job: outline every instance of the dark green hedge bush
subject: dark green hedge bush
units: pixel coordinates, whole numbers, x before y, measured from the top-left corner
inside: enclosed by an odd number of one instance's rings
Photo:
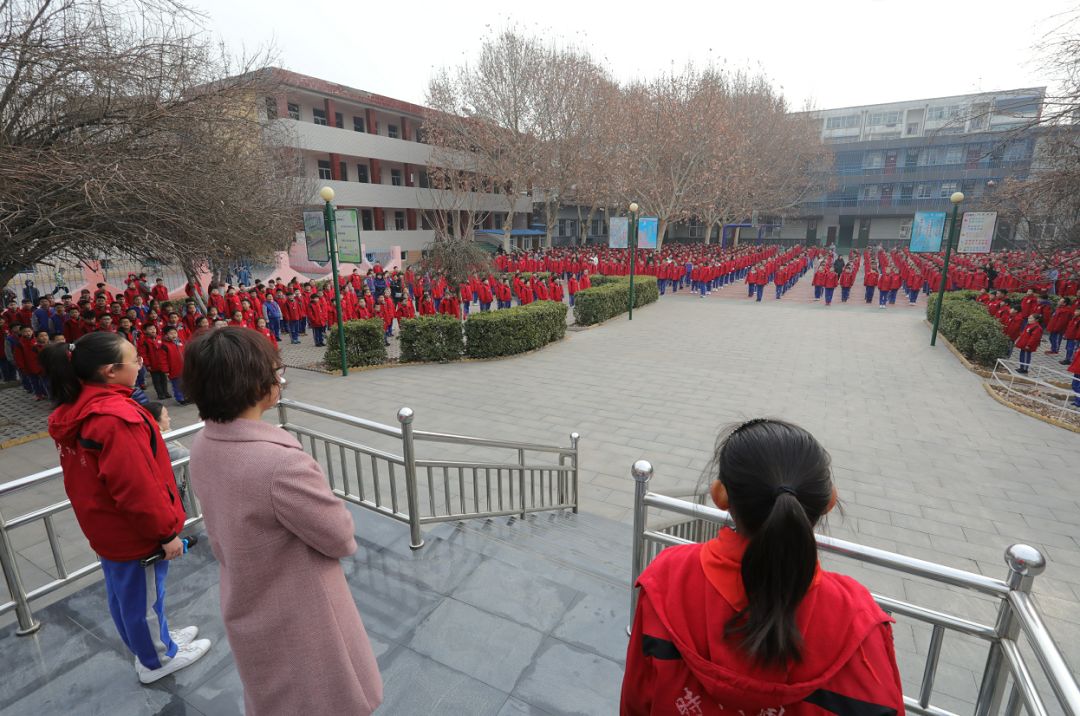
[[[486,358],[517,354],[539,348],[548,343],[562,339],[565,335],[567,306],[563,303],[548,301],[537,301],[530,304],[503,310],[473,313],[464,324],[466,340],[466,355],[472,358]]]
[[[621,276],[597,274],[595,275],[590,275],[590,288],[594,288],[619,282],[621,280],[628,280],[628,276]],[[635,275],[635,286],[638,277]]]
[[[344,328],[347,364],[352,367],[375,365],[387,362],[387,353],[384,341],[383,325],[381,319],[369,319],[344,322]],[[341,360],[336,322],[330,326],[326,338],[327,348],[323,363],[330,369],[339,368]]]
[[[461,321],[452,316],[443,315],[417,317],[400,321],[401,362],[423,361],[432,362],[445,362],[459,360],[464,352],[464,341]]]
[[[986,366],[992,366],[998,358],[1004,358],[1008,353],[1011,341],[1005,334],[1000,322],[989,314],[985,305],[973,300],[981,292],[973,291],[946,292],[938,330],[960,353],[973,362]],[[931,295],[927,310],[928,320],[933,321],[937,300],[937,295]]]
[[[575,297],[574,315],[576,323],[580,325],[591,325],[605,321],[628,310],[630,285],[628,275],[617,277],[604,277],[616,279],[578,292]],[[652,276],[635,276],[634,287],[634,308],[658,301],[659,293],[656,278]]]

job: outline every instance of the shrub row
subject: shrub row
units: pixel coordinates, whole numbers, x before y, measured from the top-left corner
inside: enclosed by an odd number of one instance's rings
[[[383,325],[381,319],[350,320],[344,324],[346,360],[349,367],[355,367],[382,364],[387,360],[387,352],[384,343]],[[326,339],[327,349],[324,358],[325,365],[332,370],[340,367],[341,361],[337,326],[334,322],[329,328]]]
[[[590,325],[603,322],[628,310],[630,287],[628,275],[617,277],[604,277],[604,281],[576,294],[575,299],[574,314],[576,323],[580,325]],[[636,276],[634,283],[634,308],[658,301],[659,293],[656,278],[652,276]]]
[[[560,340],[565,336],[567,306],[560,302],[538,301],[533,303],[508,309],[472,314],[464,324],[466,339],[466,355],[472,358],[486,358],[516,354],[536,349],[554,341]]]
[[[460,359],[464,352],[464,340],[461,322],[453,316],[443,315],[421,316],[400,322],[401,361],[406,362],[426,361],[431,362],[446,362]]]
[[[1011,343],[998,320],[991,316],[984,305],[973,300],[981,293],[977,291],[958,291],[945,293],[939,329],[940,333],[953,344],[960,353],[973,362],[986,366],[992,366],[996,359],[1006,357]],[[927,316],[932,323],[937,304],[936,293],[928,297]]]

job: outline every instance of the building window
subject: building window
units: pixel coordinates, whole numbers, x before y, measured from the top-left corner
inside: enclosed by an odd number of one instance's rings
[[[916,149],[908,149],[905,154],[905,166],[910,167],[918,166],[920,152]]]
[[[403,186],[402,172],[400,169],[391,169],[391,184],[394,186]]]
[[[591,223],[590,235],[595,236],[603,236],[604,234],[605,222],[600,218],[594,218]]]
[[[913,136],[919,133],[919,122],[911,122],[907,124],[906,131],[907,136]]]
[[[313,108],[313,122],[318,125],[327,126],[327,119],[325,110],[316,108]]]
[[[901,184],[901,190],[900,195],[902,200],[909,200],[913,197],[914,185],[912,184]]]
[[[335,127],[341,129],[344,127],[343,118],[343,114],[339,112],[335,112]]]
[[[960,164],[963,159],[963,147],[958,146],[947,147],[945,163],[948,164]]]
[[[704,239],[704,227],[700,221],[696,219],[692,219],[688,222],[689,238],[694,239]]]
[[[395,211],[394,220],[395,230],[405,230],[406,226],[406,216],[405,211],[397,210],[399,211]]]
[[[948,198],[952,194],[958,190],[958,184],[955,182],[943,182],[940,187],[939,194],[939,198]]]
[[[905,240],[910,238],[912,219],[902,219],[899,225],[898,239]]]
[[[368,165],[364,163],[359,163],[361,164],[357,164],[357,169],[358,181],[362,183],[369,183],[370,181],[369,170]]]
[[[300,120],[301,117],[300,112],[300,108],[298,104],[289,102],[287,105],[287,109],[289,118],[295,120]]]
[[[868,124],[871,126],[893,126],[899,122],[901,113],[898,111],[891,111],[889,112],[879,112],[871,113]]]
[[[277,105],[277,100],[273,97],[266,97],[265,99],[266,115],[268,120],[272,121],[278,118]]]
[[[339,161],[339,180],[344,181],[348,181],[347,164],[343,161]]]
[[[353,128],[355,132],[365,132],[365,123],[363,117],[353,116]]]
[[[917,199],[929,199],[931,196],[931,184],[919,184],[917,188]]]
[[[368,231],[373,231],[373,211],[370,209],[362,209],[360,213],[361,215],[361,225],[363,230]]]
[[[399,133],[398,125],[388,124],[387,128],[388,130],[388,137],[397,139],[400,136]]]
[[[828,117],[826,120],[826,130],[839,129],[847,129],[859,126],[859,114],[852,114],[850,115]]]
[[[330,180],[332,177],[330,162],[327,160],[318,160],[318,178],[322,180]]]
[[[883,167],[883,153],[879,151],[877,152],[868,152],[864,155],[863,162],[863,169],[875,169]]]

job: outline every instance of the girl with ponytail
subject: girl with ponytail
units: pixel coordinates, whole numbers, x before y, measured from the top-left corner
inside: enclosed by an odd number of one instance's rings
[[[170,458],[152,415],[131,397],[142,363],[135,346],[118,333],[96,332],[85,335],[72,344],[52,344],[41,351],[41,359],[57,407],[49,417],[49,432],[57,446],[67,494],[81,529],[101,561],[110,612],[124,645],[133,653],[136,673],[141,683],[151,683],[192,663],[205,654],[211,642],[197,639],[197,627],[169,631],[164,611],[165,585],[169,561],[185,551],[179,535],[187,517],[176,489]],[[141,560],[161,552],[165,558],[146,567]],[[156,617],[153,629],[146,618],[151,607]]]
[[[851,578],[822,570],[818,563],[814,527],[837,503],[828,454],[809,432],[785,421],[755,418],[720,436],[707,472],[713,502],[732,516],[735,528],[724,528],[708,543],[671,547],[662,551],[638,579],[639,596],[627,658],[621,704],[621,714],[744,714],[748,716],[797,716],[830,712],[844,716],[893,716],[904,712],[902,688],[894,654],[890,617],[879,608],[866,588]]]

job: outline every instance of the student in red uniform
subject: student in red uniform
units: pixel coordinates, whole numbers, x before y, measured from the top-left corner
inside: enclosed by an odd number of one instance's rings
[[[723,528],[710,542],[670,547],[660,553],[637,580],[639,595],[627,655],[620,710],[622,716],[692,714],[710,716],[724,714],[814,716],[828,711],[837,714],[904,714],[902,687],[893,649],[891,618],[877,606],[867,589],[849,577],[821,569],[813,528],[837,503],[828,454],[809,432],[783,421],[758,419],[745,422],[719,442],[709,469],[714,478],[710,491],[716,505],[731,512],[736,529]]]
[[[183,371],[183,359],[184,343],[179,337],[177,327],[170,325],[165,330],[164,338],[162,342],[161,350],[165,357],[163,365],[167,367],[167,374],[172,389],[173,397],[179,405],[187,405],[181,387],[181,379]]]
[[[310,300],[307,312],[307,318],[309,323],[312,328],[314,337],[314,344],[317,348],[325,346],[325,331],[328,321],[328,317],[327,304],[323,302],[319,296],[313,295]]]
[[[1080,352],[1078,352],[1074,359],[1066,370],[1073,375],[1071,386],[1075,396],[1073,403],[1076,407],[1080,408]]]
[[[574,307],[575,296],[579,289],[579,283],[577,279],[574,275],[571,275],[567,282],[567,293],[569,297],[569,306]]]
[[[437,314],[433,299],[430,293],[424,292],[419,302],[419,315],[424,316],[428,316]]]
[[[142,336],[137,346],[137,351],[144,368],[150,372],[151,380],[159,401],[165,400],[171,397],[168,388],[168,367],[165,355],[161,346],[161,338],[158,334],[157,326],[152,323],[144,324]]]
[[[1071,364],[1074,356],[1077,352],[1076,349],[1080,342],[1080,308],[1079,306],[1071,317],[1064,333],[1064,337],[1066,344],[1066,354],[1065,358],[1061,363],[1065,365]]]
[[[849,267],[843,271],[839,278],[839,283],[841,290],[841,302],[846,303],[850,297],[851,290],[854,284],[855,278],[855,272],[851,269],[849,263]]]
[[[45,374],[39,357],[40,345],[39,340],[33,328],[28,325],[22,327],[18,349],[21,353],[22,362],[16,361],[23,373],[28,376],[31,389],[37,401],[47,400],[48,394],[45,385]],[[45,344],[48,340],[48,335],[46,331],[42,331],[45,335]]]
[[[279,340],[269,328],[268,325],[267,319],[261,317],[256,319],[255,330],[267,338],[268,340],[274,348],[279,350]]]
[[[1049,335],[1050,349],[1047,353],[1053,355],[1058,354],[1061,342],[1070,319],[1073,313],[1073,309],[1071,299],[1066,297],[1058,299],[1058,306],[1047,322],[1046,327],[1046,331]]]
[[[188,665],[205,654],[211,643],[196,639],[198,628],[170,629],[165,613],[166,583],[169,561],[182,555],[185,549],[180,534],[186,520],[167,450],[152,415],[130,397],[139,366],[136,349],[116,334],[93,333],[84,336],[75,343],[51,345],[41,353],[57,406],[49,419],[49,432],[58,448],[66,491],[81,528],[101,563],[109,609],[123,644],[133,653],[139,681],[147,685]],[[164,559],[147,568],[139,560],[163,551]],[[151,608],[156,617],[152,628],[147,619]]]
[[[389,340],[393,335],[393,324],[396,317],[396,309],[392,299],[389,295],[379,296],[378,307],[379,316],[382,320],[384,331],[384,344],[389,346]],[[447,299],[443,299],[445,304]]]
[[[1033,353],[1037,351],[1043,334],[1042,322],[1043,318],[1041,313],[1036,312],[1031,315],[1031,322],[1026,325],[1015,340],[1015,345],[1019,350],[1019,362],[1020,366],[1018,372],[1027,374],[1029,371]]]
[[[835,290],[839,282],[839,278],[835,271],[829,266],[824,272],[822,279],[822,285],[824,290],[825,306],[831,306],[831,304]]]
[[[1026,321],[1024,316],[1020,312],[1015,309],[1008,309],[1008,313],[1005,314],[1001,320],[1006,335],[1010,340],[1010,347],[1006,358],[1011,358],[1013,348],[1025,326]]]
[[[164,284],[162,278],[157,278],[155,284],[151,290],[151,298],[160,302],[164,302],[168,300],[169,294],[167,287]]]

